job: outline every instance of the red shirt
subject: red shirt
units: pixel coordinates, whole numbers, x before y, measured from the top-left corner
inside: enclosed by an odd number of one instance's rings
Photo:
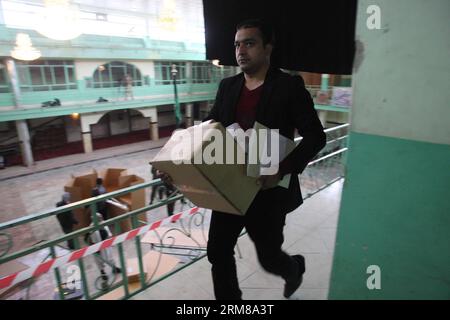
[[[256,116],[256,108],[260,98],[263,86],[262,85],[250,91],[244,84],[236,109],[236,115],[235,117],[236,121],[244,131],[248,129],[253,127]]]

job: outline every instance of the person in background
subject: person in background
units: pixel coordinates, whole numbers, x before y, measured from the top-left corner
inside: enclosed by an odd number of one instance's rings
[[[62,229],[65,234],[71,233],[73,231],[73,227],[78,224],[78,222],[75,218],[73,213],[71,210],[64,212],[58,214],[57,217],[59,223]],[[59,207],[64,206],[69,204],[71,198],[70,193],[66,192],[65,192],[62,197],[61,201],[60,201],[56,203],[56,207]],[[69,239],[67,242],[68,246],[69,249],[74,250],[75,248],[75,244],[73,239]]]
[[[163,199],[163,194],[165,194],[166,198],[168,198],[178,193],[178,191],[175,186],[171,183],[163,179],[162,180],[163,184],[162,185],[152,186],[150,205],[153,204],[154,199],[157,193],[158,193],[160,201],[161,200]],[[152,179],[154,180],[162,177],[162,172],[152,167],[151,171],[152,173]],[[172,202],[167,204],[167,208],[168,216],[172,216],[174,212],[175,202]],[[182,204],[186,203],[183,197],[182,200]]]
[[[129,97],[132,101],[134,99],[133,92],[133,80],[130,74],[127,73],[124,77],[123,82],[124,80],[125,96],[125,100],[128,100]]]
[[[101,178],[97,178],[96,181],[96,186],[92,189],[91,196],[93,197],[101,195],[106,193],[106,189],[103,185],[103,179]],[[97,211],[101,213],[103,220],[107,220],[108,218],[107,206],[106,201],[101,201],[96,203],[97,207]]]

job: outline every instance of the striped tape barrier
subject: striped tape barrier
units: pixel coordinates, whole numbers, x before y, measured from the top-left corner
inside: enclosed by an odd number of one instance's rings
[[[145,234],[167,224],[175,222],[188,216],[192,215],[198,211],[199,207],[195,207],[188,210],[158,221],[150,225],[143,226],[110,238],[87,247],[82,248],[63,256],[55,258],[19,272],[0,278],[0,289],[7,288],[30,278],[35,277],[68,263],[75,261],[93,254],[99,251],[116,245],[123,242]]]

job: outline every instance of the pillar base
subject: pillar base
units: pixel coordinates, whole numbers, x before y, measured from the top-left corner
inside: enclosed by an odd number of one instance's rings
[[[92,140],[91,133],[89,132],[83,132],[82,134],[83,142],[84,152],[86,153],[90,153],[93,151]]]
[[[158,122],[150,122],[149,128],[150,140],[155,141],[159,140],[159,139]]]
[[[185,117],[185,124],[186,128],[193,126],[193,118],[191,117]]]

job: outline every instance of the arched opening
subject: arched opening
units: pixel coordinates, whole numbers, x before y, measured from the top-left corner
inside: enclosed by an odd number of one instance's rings
[[[83,146],[81,138],[81,133],[79,117],[72,115],[66,115],[68,116],[48,117],[44,118],[28,119],[27,122],[29,130],[31,146],[34,160],[39,161],[79,153],[83,153]],[[4,133],[0,139],[0,153],[3,157],[3,165],[8,166],[21,165],[23,162],[19,139],[17,135],[17,131],[14,121],[2,123],[2,129],[5,129]]]
[[[91,125],[91,129],[93,149],[95,150],[132,143],[149,140],[149,119],[143,116],[141,112],[131,109],[125,109],[121,110],[115,110],[107,113],[95,124]]]
[[[94,88],[104,88],[119,87],[124,85],[125,77],[126,75],[130,75],[132,83],[132,86],[143,86],[143,79],[140,70],[136,67],[134,65],[119,61],[113,61],[106,64],[98,66],[93,75],[93,80],[91,86]]]

